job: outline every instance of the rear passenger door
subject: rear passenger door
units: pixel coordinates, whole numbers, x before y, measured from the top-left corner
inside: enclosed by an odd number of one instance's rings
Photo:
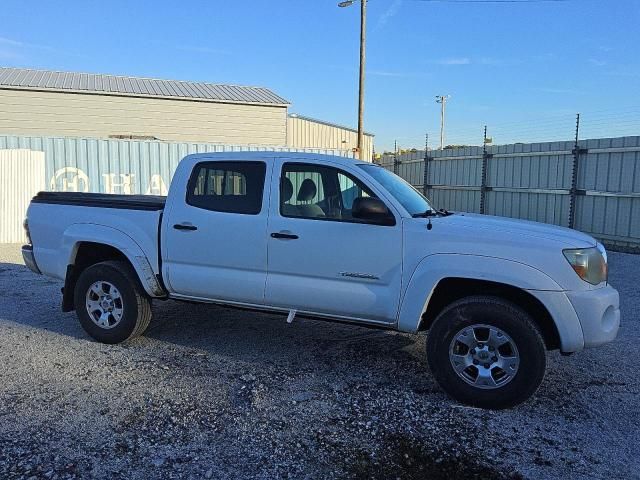
[[[263,303],[266,277],[267,254],[266,233],[268,213],[269,183],[264,180],[270,176],[271,167],[261,161],[204,161],[195,165],[187,186],[186,198],[171,205],[166,223],[164,270],[170,291],[179,296],[259,305]]]

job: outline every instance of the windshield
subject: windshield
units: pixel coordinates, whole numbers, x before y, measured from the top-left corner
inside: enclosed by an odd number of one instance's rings
[[[415,188],[400,177],[386,169],[375,165],[358,165],[376,180],[412,215],[420,214],[432,209],[428,200]]]

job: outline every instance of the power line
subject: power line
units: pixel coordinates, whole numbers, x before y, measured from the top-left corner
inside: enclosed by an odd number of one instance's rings
[[[571,115],[566,114],[559,116],[540,117],[527,120],[519,120],[511,122],[504,122],[494,123],[490,121],[485,121],[491,132],[499,131],[544,130],[548,130],[556,128],[563,128],[568,124],[574,125],[575,119]],[[591,115],[591,111],[585,111],[581,110],[581,121],[585,124],[620,124],[634,122],[640,120],[640,110],[636,110],[626,111],[622,110],[606,114]],[[454,131],[467,134],[478,134],[482,129],[482,124],[478,123],[476,127],[467,125]]]
[[[531,143],[557,141],[571,141],[575,124],[575,117],[567,113],[536,117],[526,120],[521,117],[516,121],[507,121],[503,120],[499,123],[493,123],[489,121],[479,122],[477,126],[466,122],[459,127],[448,125],[446,144],[457,145],[481,145],[483,123],[488,126],[488,136],[493,138],[494,145],[513,143],[520,141]],[[581,110],[580,132],[585,138],[610,137],[629,135],[640,135],[640,105],[630,105],[626,107],[585,110]],[[396,137],[405,145],[421,148],[423,140],[418,134]]]

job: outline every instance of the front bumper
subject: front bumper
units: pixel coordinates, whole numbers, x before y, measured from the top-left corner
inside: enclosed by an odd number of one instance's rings
[[[545,306],[551,316],[558,332],[561,352],[567,353],[576,352],[588,347],[600,345],[611,341],[616,337],[620,323],[619,296],[617,291],[609,285],[598,289],[579,291],[551,291],[527,290]]]
[[[584,347],[590,347],[597,346],[614,340],[617,334],[620,324],[619,294],[612,286],[607,286],[599,289],[576,292],[565,292],[576,313],[580,322],[583,331],[584,341]]]
[[[23,260],[25,264],[29,269],[38,274],[42,274],[38,267],[36,263],[32,245],[24,245],[22,248],[22,252]]]

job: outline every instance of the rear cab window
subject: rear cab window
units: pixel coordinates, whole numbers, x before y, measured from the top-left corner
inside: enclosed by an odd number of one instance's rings
[[[194,168],[187,187],[186,204],[211,211],[256,215],[261,212],[266,170],[266,164],[262,162],[245,161],[225,162],[212,161],[198,163]]]

